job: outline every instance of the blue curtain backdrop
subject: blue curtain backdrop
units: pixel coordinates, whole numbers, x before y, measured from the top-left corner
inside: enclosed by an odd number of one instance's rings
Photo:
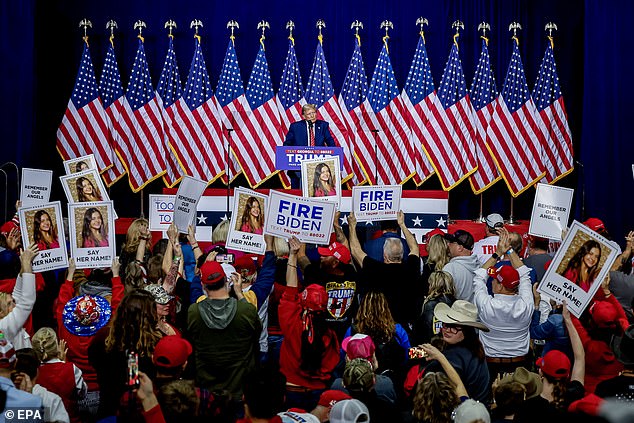
[[[317,41],[316,19],[325,20],[324,48],[336,93],[340,90],[355,42],[349,25],[358,18],[365,26],[360,32],[366,72],[371,77],[382,43],[384,32],[378,28],[383,19],[395,24],[389,35],[390,54],[399,86],[403,87],[418,38],[417,17],[426,17],[430,23],[424,32],[435,84],[439,84],[452,41],[451,23],[459,18],[466,26],[458,42],[467,81],[470,86],[481,45],[476,28],[482,20],[491,24],[489,49],[499,91],[502,87],[512,49],[508,25],[515,20],[524,27],[518,36],[528,82],[532,90],[546,44],[544,25],[552,20],[560,28],[555,34],[555,55],[573,137],[576,159],[583,165],[559,183],[576,189],[574,217],[601,216],[619,241],[629,226],[626,215],[631,206],[633,144],[627,133],[633,112],[625,103],[632,95],[632,81],[623,77],[633,75],[631,52],[633,35],[628,30],[634,6],[630,1],[489,0],[399,1],[384,2],[352,1],[293,2],[281,0],[263,2],[169,1],[125,1],[89,2],[76,0],[40,2],[31,1],[11,2],[2,0],[1,33],[2,56],[0,86],[3,102],[1,118],[3,137],[0,162],[13,161],[20,166],[53,168],[56,177],[64,172],[55,147],[55,134],[73,88],[83,44],[78,22],[85,17],[93,22],[89,40],[96,73],[100,76],[108,38],[105,23],[114,18],[119,24],[114,43],[125,88],[137,45],[133,23],[140,18],[146,22],[145,47],[154,84],[158,81],[167,48],[165,20],[176,20],[175,46],[182,79],[186,78],[193,51],[193,31],[188,27],[193,18],[202,20],[202,45],[212,83],[215,88],[228,40],[227,20],[234,19],[241,25],[236,32],[236,48],[245,85],[256,57],[260,32],[255,28],[261,19],[267,20],[272,28],[266,32],[266,51],[275,89],[279,83],[288,41],[285,25],[289,18],[295,22],[294,36],[304,85],[308,79]],[[450,214],[452,218],[476,218],[479,210],[479,198],[473,195],[466,181],[450,192]],[[483,194],[485,214],[496,210],[509,217],[511,200],[505,184],[501,181]],[[122,216],[139,215],[139,195],[132,195],[124,179],[113,186],[111,193]],[[514,217],[528,218],[534,195],[530,189],[515,200]],[[16,200],[15,177],[9,174],[9,202]],[[441,186],[434,177],[420,188],[437,189]],[[161,191],[161,183],[152,183],[144,194]],[[60,185],[54,182],[53,197],[64,198]]]

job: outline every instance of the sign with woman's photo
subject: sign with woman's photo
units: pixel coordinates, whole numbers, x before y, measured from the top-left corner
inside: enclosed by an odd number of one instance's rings
[[[98,170],[97,164],[93,154],[88,155],[84,156],[67,160],[63,162],[64,167],[66,175],[68,175],[92,169]]]
[[[302,192],[304,197],[312,197],[334,202],[339,206],[341,194],[341,177],[339,156],[328,157],[301,161]]]
[[[39,272],[68,267],[68,261],[66,248],[65,235],[61,210],[61,203],[57,201],[30,207],[21,207],[18,212],[23,245],[27,246],[33,243],[37,244],[39,251],[33,261],[33,272]]]
[[[69,224],[71,255],[75,260],[76,268],[90,268],[111,267],[115,254],[114,212],[111,201],[106,202],[93,202],[69,204]]]
[[[618,254],[617,249],[605,238],[578,222],[574,221],[567,235],[545,274],[537,290],[560,303],[565,300],[572,314],[578,317],[582,314],[609,271]]]
[[[67,199],[70,204],[77,203],[110,201],[109,197],[104,184],[99,175],[95,169],[90,169],[68,175],[61,176],[60,180],[64,189]],[[113,209],[113,218],[117,219],[116,213]]]
[[[236,188],[234,191],[234,200],[231,225],[226,243],[227,248],[258,254],[264,254],[266,249],[263,233],[265,222],[265,214],[268,204],[268,196],[254,191],[242,188]]]
[[[20,199],[22,207],[26,207],[48,203],[49,202],[52,182],[53,171],[49,170],[22,168],[21,186]]]

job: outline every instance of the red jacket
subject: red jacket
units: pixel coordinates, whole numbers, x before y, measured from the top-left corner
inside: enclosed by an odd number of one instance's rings
[[[284,338],[280,353],[280,370],[285,376],[289,383],[315,390],[327,388],[326,384],[330,379],[333,371],[340,360],[339,351],[339,344],[336,334],[332,329],[328,329],[323,338],[324,347],[321,368],[315,375],[310,375],[300,369],[301,357],[301,339],[303,330],[301,316],[302,308],[299,302],[298,291],[297,287],[287,287],[280,301],[279,308],[279,317],[280,325]]]
[[[71,333],[67,330],[63,323],[63,310],[66,303],[70,300],[75,297],[74,282],[67,279],[60,289],[55,310],[55,315],[58,325],[58,334],[60,339],[64,339],[67,344],[68,352],[66,357],[67,361],[74,363],[83,372],[83,377],[88,387],[88,391],[99,391],[96,372],[89,362],[88,357],[88,348],[92,342],[93,336],[78,336]],[[121,281],[120,277],[112,277],[112,299],[111,297],[112,318],[124,294],[124,287]]]

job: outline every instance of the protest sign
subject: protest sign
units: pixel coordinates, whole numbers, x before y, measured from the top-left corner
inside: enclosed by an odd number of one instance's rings
[[[568,220],[574,191],[573,189],[538,183],[537,187],[528,233],[540,237],[560,240],[562,237],[562,232],[568,225]]]
[[[114,210],[111,201],[98,202],[76,203],[68,205],[71,254],[75,261],[77,269],[111,267],[115,256]]]
[[[322,159],[333,156],[338,156],[342,165],[343,163],[343,149],[340,147],[322,147],[300,146],[276,146],[276,170],[294,170],[299,171],[301,167],[301,161],[309,159]]]
[[[168,227],[173,222],[175,195],[155,195],[151,194],[149,197],[149,227],[150,231],[167,231]]]
[[[30,207],[23,207],[19,209],[18,214],[23,245],[26,246],[36,243],[38,247],[39,252],[34,259],[32,264],[33,272],[40,272],[68,267],[68,262],[62,213],[61,212],[61,203],[58,201],[50,203],[42,204]]]
[[[265,219],[265,228],[264,233],[287,239],[294,235],[303,242],[324,245],[329,243],[335,209],[335,204],[329,202],[286,194],[276,191],[271,191],[269,197],[269,204]]]
[[[199,180],[189,176],[184,176],[180,183],[175,199],[173,220],[180,233],[188,233],[188,225],[195,225],[194,221],[196,214],[197,204],[207,185],[205,181]]]
[[[49,170],[22,168],[21,186],[20,199],[22,207],[26,207],[49,203],[51,189],[53,172]]]
[[[64,161],[63,163],[66,175],[80,172],[91,169],[98,170],[98,168],[93,154],[88,155]]]
[[[266,249],[263,233],[265,221],[265,213],[267,209],[268,201],[268,196],[254,191],[242,188],[237,188],[234,192],[234,200],[231,224],[226,243],[227,248],[258,254],[264,254]]]
[[[566,302],[571,313],[577,317],[581,315],[596,293],[618,254],[617,249],[605,238],[578,222],[574,221],[563,242],[543,277],[537,290],[560,303]]]
[[[352,199],[353,211],[359,221],[395,220],[397,214],[400,209],[400,203],[402,192],[402,185],[391,185],[389,186],[354,186],[352,192]]]
[[[339,205],[341,194],[341,177],[339,157],[334,156],[325,158],[301,160],[302,193],[304,197],[314,197],[333,202]]]

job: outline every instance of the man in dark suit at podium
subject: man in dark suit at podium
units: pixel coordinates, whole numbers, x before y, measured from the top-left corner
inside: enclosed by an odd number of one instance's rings
[[[329,130],[329,123],[325,121],[316,119],[317,111],[315,104],[305,104],[302,108],[302,115],[304,120],[292,123],[289,128],[284,144],[286,146],[316,146],[320,147],[327,146],[334,147],[335,143]],[[288,171],[292,188],[300,188],[301,172],[297,171]]]

